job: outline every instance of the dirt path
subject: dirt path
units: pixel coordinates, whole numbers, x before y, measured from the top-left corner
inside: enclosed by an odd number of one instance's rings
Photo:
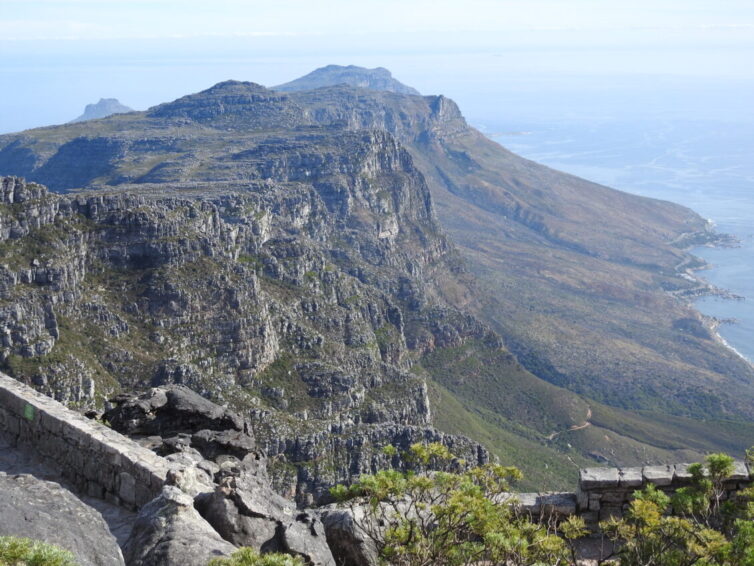
[[[586,417],[584,422],[578,425],[573,425],[564,431],[556,432],[550,434],[547,438],[547,440],[554,440],[558,436],[564,432],[568,432],[585,429],[593,424],[590,421],[592,415],[592,411],[590,407],[588,407]]]

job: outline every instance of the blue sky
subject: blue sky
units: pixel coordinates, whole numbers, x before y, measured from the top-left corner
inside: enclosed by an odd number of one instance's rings
[[[664,87],[666,109],[726,107],[731,113],[746,108],[746,98],[754,93],[754,2],[750,0],[636,0],[629,2],[610,0],[383,0],[379,1],[307,0],[201,0],[0,0],[0,80],[15,87],[0,90],[0,133],[68,120],[80,113],[84,105],[101,97],[115,97],[138,110],[206,87],[230,77],[274,86],[329,63],[388,67],[400,79],[426,93],[445,93],[457,99],[468,114],[483,116],[503,106],[520,115],[537,112],[536,104],[554,113],[582,112],[601,96],[615,107],[629,103],[653,109],[652,88]]]
[[[336,34],[342,33],[361,34],[392,32],[410,33],[419,31],[444,32],[567,31],[626,36],[662,32],[663,38],[685,40],[746,38],[754,28],[754,9],[750,0],[636,0],[629,2],[605,0],[362,0],[358,2],[339,0],[214,0],[210,2],[203,0],[2,0],[2,18],[0,36],[13,39],[84,39],[254,36]]]

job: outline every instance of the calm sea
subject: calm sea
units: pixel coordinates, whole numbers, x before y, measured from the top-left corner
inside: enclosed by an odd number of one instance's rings
[[[745,123],[690,121],[649,122],[605,120],[597,123],[571,122],[483,125],[489,135],[516,153],[558,169],[625,191],[684,204],[714,222],[718,230],[736,236],[742,244],[737,248],[698,248],[692,251],[713,266],[699,273],[710,282],[745,298],[741,300],[730,300],[707,296],[696,302],[697,308],[705,314],[736,321],[721,325],[719,332],[729,345],[750,361],[754,361],[754,159],[754,126]]]

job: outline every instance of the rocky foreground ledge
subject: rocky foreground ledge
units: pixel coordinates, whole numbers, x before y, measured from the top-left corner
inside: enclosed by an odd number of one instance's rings
[[[57,469],[71,489],[30,475],[0,473],[0,535],[22,535],[53,542],[72,551],[82,565],[126,564],[130,566],[187,565],[205,566],[212,557],[228,555],[242,545],[268,552],[284,552],[300,556],[309,566],[370,566],[378,564],[375,548],[354,521],[355,510],[329,506],[316,509],[301,509],[272,490],[265,455],[258,449],[250,425],[237,414],[207,400],[183,386],[155,387],[142,395],[119,395],[100,421],[88,419],[7,376],[0,374],[0,438],[6,445],[35,454]],[[540,520],[557,520],[576,514],[593,526],[605,519],[622,515],[635,491],[651,483],[668,493],[689,483],[691,477],[685,464],[636,468],[594,468],[581,470],[578,490],[574,493],[519,493],[512,500],[523,511]],[[120,533],[120,546],[116,542],[112,523],[107,526],[87,495],[136,512],[128,516],[127,534]],[[729,496],[753,483],[752,470],[740,461],[725,486]]]
[[[183,386],[154,389],[142,397],[120,398],[120,403],[107,414],[115,426],[132,433],[139,443],[100,423],[84,417],[11,378],[0,373],[0,437],[13,446],[35,453],[58,465],[62,476],[78,496],[96,495],[122,507],[138,511],[122,548],[125,564],[146,566],[172,564],[204,566],[212,557],[231,554],[239,545],[300,555],[310,566],[327,566],[336,564],[326,542],[324,527],[317,511],[296,509],[295,504],[274,493],[269,483],[264,456],[255,450],[255,443],[246,423],[237,415],[208,401]],[[71,517],[84,516],[85,505],[81,501],[75,510],[66,502],[79,499],[56,483],[54,488],[30,476],[15,476],[1,483],[3,501],[11,501],[28,523],[24,535],[59,542],[71,550],[82,564],[117,564],[122,562],[95,559],[85,553],[85,546],[65,543],[77,537],[73,530],[62,538],[49,539],[51,524],[62,534],[78,526],[71,526]],[[18,499],[19,489],[5,491],[8,481],[29,485],[28,502]],[[20,534],[11,521],[0,520],[0,534]],[[42,517],[26,511],[35,502],[50,511]],[[43,492],[47,495],[39,500],[34,494]]]

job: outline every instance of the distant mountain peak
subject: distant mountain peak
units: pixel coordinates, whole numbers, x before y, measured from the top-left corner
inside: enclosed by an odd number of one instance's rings
[[[249,93],[258,93],[269,92],[269,89],[262,85],[254,82],[233,80],[226,80],[216,84],[211,87],[192,96],[197,96],[221,93],[231,93],[231,92],[248,94]]]
[[[107,117],[114,114],[132,112],[133,109],[120,103],[118,99],[114,98],[101,98],[97,103],[87,104],[83,114],[70,122],[73,123]]]
[[[154,118],[168,118],[187,119],[206,124],[225,127],[269,127],[285,125],[297,121],[303,111],[290,102],[288,94],[276,92],[256,83],[231,80],[227,80],[216,84],[200,92],[181,97],[176,100],[158,105],[149,109],[147,115]]]
[[[319,88],[344,84],[351,86],[381,91],[386,91],[411,95],[422,95],[419,91],[402,83],[394,78],[389,70],[379,67],[372,69],[351,65],[347,66],[335,65],[329,65],[317,69],[306,75],[290,82],[273,87],[273,90],[288,92],[295,91],[311,90]]]

